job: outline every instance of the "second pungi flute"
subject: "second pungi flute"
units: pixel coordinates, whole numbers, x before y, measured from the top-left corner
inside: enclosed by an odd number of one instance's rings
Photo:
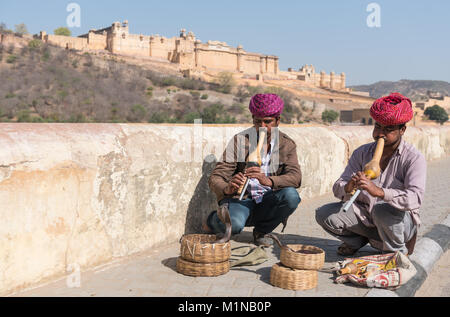
[[[376,147],[372,160],[367,163],[364,167],[364,174],[370,179],[376,179],[380,174],[381,170],[380,166],[380,162],[384,147],[384,139],[380,137],[378,139]],[[345,212],[348,210],[360,193],[362,191],[359,189],[354,193],[350,199],[345,205],[343,209]]]

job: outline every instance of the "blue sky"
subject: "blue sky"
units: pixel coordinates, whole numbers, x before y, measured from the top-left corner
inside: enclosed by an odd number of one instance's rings
[[[350,0],[341,1],[325,0],[308,1],[288,0],[269,1],[265,0],[210,0],[132,1],[98,0],[94,1],[76,0],[47,0],[11,1],[0,0],[0,20],[13,30],[15,24],[25,23],[32,34],[45,30],[51,34],[56,27],[65,26],[69,13],[65,10],[68,4],[74,2],[81,6],[81,28],[71,28],[73,35],[80,35],[92,28],[100,28],[111,25],[115,21],[129,20],[131,33],[158,34],[168,37],[177,36],[181,27],[191,31],[202,41],[217,40],[226,42],[232,46],[242,45],[246,51],[277,55],[280,59],[280,69],[285,70],[289,67],[296,69],[305,64],[313,64],[317,71],[346,72],[348,85],[368,84],[383,80],[421,79],[450,81],[450,0],[421,1],[417,0],[380,0],[376,1]],[[381,28],[368,28],[366,20],[371,13],[366,11],[368,4],[374,2],[379,4]]]

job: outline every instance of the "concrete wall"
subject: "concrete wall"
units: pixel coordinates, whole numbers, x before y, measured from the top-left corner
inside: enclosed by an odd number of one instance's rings
[[[216,206],[215,198],[206,185],[208,178],[231,136],[247,127],[241,126],[209,126],[129,124],[42,124],[0,123],[0,259],[0,296],[28,286],[65,276],[67,269],[76,265],[82,270],[154,247],[177,241],[182,234],[199,230],[202,219]],[[299,191],[304,200],[329,192],[333,183],[343,170],[351,152],[360,145],[371,141],[371,127],[318,127],[284,126],[280,128],[295,140],[303,176],[302,186]],[[411,128],[406,130],[406,139],[418,147],[429,161],[450,155],[450,127]]]

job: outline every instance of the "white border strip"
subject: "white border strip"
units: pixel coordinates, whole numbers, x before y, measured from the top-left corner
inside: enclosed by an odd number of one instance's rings
[[[432,270],[433,266],[443,253],[443,251],[441,247],[438,243],[431,239],[426,237],[424,237],[417,242],[414,253],[410,257],[411,260],[414,261],[424,268],[427,274],[430,274],[431,270]]]

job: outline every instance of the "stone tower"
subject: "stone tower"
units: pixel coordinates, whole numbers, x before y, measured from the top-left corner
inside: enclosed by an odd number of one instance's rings
[[[330,88],[334,90],[336,88],[335,77],[335,73],[332,71],[330,74]]]
[[[342,72],[340,75],[341,79],[341,82],[340,89],[345,90],[346,86],[346,77],[345,73]]]
[[[107,49],[112,53],[120,53],[121,49],[122,43],[123,42],[127,40],[129,36],[129,29],[128,22],[126,19],[122,24],[119,22],[114,22],[111,27],[110,32],[108,35],[107,44]]]

